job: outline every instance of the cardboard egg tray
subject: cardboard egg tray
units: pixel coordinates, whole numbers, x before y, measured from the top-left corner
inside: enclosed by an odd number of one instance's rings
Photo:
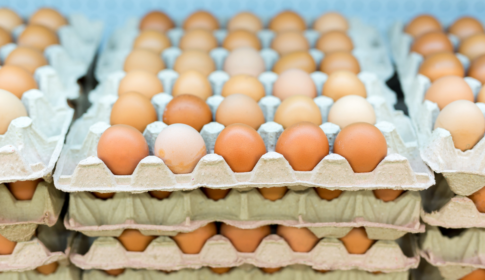
[[[70,265],[60,265],[55,272],[49,275],[43,275],[34,270],[27,271],[23,272],[4,272],[0,273],[0,280],[81,280],[81,273],[80,269],[74,266]]]
[[[421,258],[421,261],[417,269],[413,270],[410,271],[411,276],[412,274],[411,280],[445,280],[441,275],[438,268],[433,266],[427,262],[424,258]],[[454,279],[457,280],[459,279]]]

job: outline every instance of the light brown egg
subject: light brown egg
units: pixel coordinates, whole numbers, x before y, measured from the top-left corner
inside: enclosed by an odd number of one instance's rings
[[[12,40],[12,36],[11,36],[10,32],[5,29],[1,27],[0,28],[0,47],[13,42]]]
[[[0,255],[11,255],[14,250],[16,246],[17,242],[15,242],[11,241],[4,237],[5,236],[0,235]]]
[[[368,238],[366,232],[365,228],[361,227],[362,228],[355,228],[350,231],[345,237],[339,238],[342,242],[346,248],[349,254],[364,254],[372,246],[375,241]]]
[[[283,186],[284,187],[270,187],[258,188],[258,190],[264,198],[271,201],[275,201],[280,199],[284,197],[288,190],[288,188]]]
[[[97,155],[115,175],[131,175],[134,171],[141,160],[149,155],[149,150],[147,142],[140,131],[130,126],[119,124],[110,127],[100,137],[97,147]]]
[[[206,29],[210,31],[213,31],[219,28],[219,24],[217,19],[210,13],[206,11],[197,11],[193,13],[188,17],[187,17],[183,25],[183,28],[187,30],[194,29]]]
[[[202,190],[207,197],[215,201],[217,201],[226,197],[231,190],[232,189],[216,189],[206,188],[202,188]]]
[[[374,193],[375,197],[385,202],[393,201],[399,197],[404,191],[402,190],[382,189],[379,189],[377,190],[373,190],[373,195]]]
[[[300,51],[307,51],[310,49],[310,45],[304,35],[299,31],[285,31],[277,33],[271,43],[271,48],[278,52],[280,55],[284,55],[295,52]]]
[[[344,16],[343,17],[340,13],[334,12],[329,12],[322,15],[315,21],[313,25],[313,29],[321,33],[325,33],[331,31],[337,30],[346,32],[349,28],[349,24]]]
[[[104,272],[108,275],[113,276],[117,276],[123,274],[125,271],[125,269],[112,269],[110,270],[104,270]]]
[[[179,123],[170,125],[162,130],[159,134],[155,142],[154,152],[157,157],[161,158],[170,170],[175,174],[186,174],[192,172],[201,158],[206,155],[206,148],[204,140],[197,130],[188,125]]]
[[[184,51],[187,50],[199,50],[207,52],[215,48],[217,48],[218,44],[217,40],[211,31],[204,29],[191,29],[186,31],[182,37],[179,43],[179,48]]]
[[[265,64],[263,59],[258,51],[252,48],[239,48],[234,50],[229,54],[225,60],[223,68],[228,74],[232,76],[242,74],[250,75],[256,77],[265,71]]]
[[[485,88],[483,85],[482,88],[481,88],[477,97],[476,103],[477,102],[485,103]]]
[[[462,17],[457,20],[449,27],[448,32],[456,36],[461,40],[465,39],[470,36],[481,33],[485,32],[484,28],[480,21],[472,17],[468,16],[463,16],[465,17]]]
[[[287,54],[283,56],[275,63],[273,67],[273,71],[278,75],[287,70],[297,68],[295,69],[300,69],[310,74],[316,71],[316,63],[312,56],[306,51],[300,51],[298,52],[294,52]]]
[[[323,188],[314,188],[320,198],[330,201],[334,199],[339,197],[342,193],[342,191],[340,190],[331,190]]]
[[[377,166],[387,155],[387,143],[385,138],[381,131],[373,125],[361,122],[349,125],[342,129],[335,139],[334,146],[334,153],[339,154],[347,160],[355,173],[364,173],[373,171]]]
[[[283,237],[290,247],[294,252],[303,252],[301,253],[309,252],[313,249],[319,240],[317,236],[307,228],[299,228],[286,226],[282,225],[278,225],[276,234]]]
[[[179,123],[185,124],[190,126],[197,130],[197,131],[201,131],[204,125],[210,123],[212,120],[212,114],[210,108],[205,101],[197,96],[190,94],[181,94],[173,98],[167,105],[163,114],[163,122],[168,125]]]
[[[313,98],[317,97],[317,89],[314,82],[310,75],[306,72],[302,70],[298,69],[289,69],[279,75],[276,81],[274,82],[272,95],[279,98],[283,101],[288,98],[294,95],[304,95]]]
[[[422,35],[415,39],[411,47],[411,51],[422,55],[423,56],[427,56],[434,53],[441,52],[450,52],[452,53],[454,49],[453,45],[446,34],[441,31],[433,31]]]
[[[315,48],[321,51],[326,54],[337,51],[345,51],[349,52],[353,50],[354,46],[352,41],[350,37],[344,32],[335,30],[336,31],[330,31],[326,33],[322,34],[316,43]]]
[[[145,49],[135,49],[126,57],[123,68],[124,72],[129,72],[135,70],[141,70],[156,74],[165,68],[165,65],[160,55],[152,51]]]
[[[221,94],[223,97],[227,97],[233,94],[243,94],[248,96],[252,98],[257,102],[265,96],[265,89],[262,83],[256,78],[252,76],[242,74],[238,75],[232,76],[229,80],[224,83]]]
[[[195,70],[207,77],[210,74],[216,70],[216,66],[214,62],[208,53],[203,51],[197,50],[189,50],[184,52],[179,56],[178,56],[175,62],[173,69],[180,74],[182,74],[187,71],[191,70]]]
[[[120,82],[118,88],[118,95],[121,95],[125,93],[134,91],[142,94],[146,96],[149,100],[155,95],[163,92],[164,90],[162,83],[155,74],[147,71],[141,70],[132,70],[126,74]]]
[[[274,118],[274,122],[281,124],[285,128],[292,126],[294,124],[305,121],[310,122],[316,125],[322,125],[322,120],[321,113],[318,107],[315,103],[312,98],[304,95],[293,95],[293,96],[286,98],[280,105],[277,109]]]
[[[365,98],[367,97],[366,90],[364,83],[359,79],[357,75],[351,72],[344,70],[339,70],[341,71],[336,71],[329,75],[327,80],[324,84],[322,90],[322,95],[332,98],[334,101],[338,101],[341,98],[348,95],[357,95]]]
[[[28,116],[26,109],[22,102],[21,102],[17,96],[5,90],[0,89],[0,136],[6,133],[10,124],[14,119],[24,116]]]
[[[36,69],[42,66],[48,65],[47,59],[43,56],[45,55],[37,49],[28,47],[17,47],[8,55],[3,65],[13,65],[22,67],[34,75]]]
[[[217,137],[214,148],[214,153],[222,156],[233,172],[248,172],[252,171],[254,167],[262,156],[266,153],[266,148],[263,140],[256,130],[249,126],[244,124],[237,123],[227,126]]]
[[[42,179],[36,179],[38,180],[26,181],[19,181],[8,183],[7,186],[9,190],[15,198],[16,200],[20,201],[27,200],[31,200],[33,197],[36,189],[39,183],[42,182]]]
[[[213,273],[220,274],[224,274],[228,272],[233,268],[231,267],[209,267],[209,268]]]
[[[174,84],[172,91],[172,96],[176,97],[183,94],[191,94],[196,96],[200,98],[205,101],[208,97],[212,96],[212,88],[210,83],[206,76],[195,70],[189,70],[180,74]]]
[[[483,84],[485,84],[485,55],[482,55],[471,62],[471,64],[468,70],[468,76],[478,80],[479,81]]]
[[[38,25],[28,25],[20,35],[17,41],[19,46],[23,46],[30,47],[38,49],[43,52],[46,48],[52,45],[59,44],[59,40],[56,33],[50,29],[46,27]]]
[[[479,33],[481,34],[476,34],[468,37],[462,41],[459,47],[458,52],[466,56],[472,61],[477,58],[485,54],[485,33]]]
[[[485,279],[485,269],[477,269],[472,272],[461,278],[459,279],[462,280],[480,280]]]
[[[474,101],[474,97],[473,92],[469,85],[463,78],[455,76],[445,76],[440,78],[433,82],[426,92],[425,96],[425,100],[428,100],[437,104],[440,110],[441,110],[449,104],[457,100],[468,100],[472,102]]]
[[[31,89],[37,89],[37,83],[34,78],[32,74],[23,68],[19,66],[9,65],[5,65],[0,68],[0,89],[8,91],[16,95],[20,99],[25,92]]]
[[[142,30],[135,40],[133,45],[133,49],[146,49],[154,52],[157,54],[159,54],[164,50],[170,47],[171,43],[169,39],[166,34],[153,30]]]
[[[448,130],[452,137],[455,148],[465,151],[473,148],[482,138],[485,133],[485,118],[479,108],[472,102],[465,100],[458,100],[447,105],[439,114],[434,125],[434,129],[441,128]]]
[[[217,122],[222,124],[226,126],[237,123],[245,124],[257,130],[261,125],[265,123],[265,119],[262,110],[254,99],[246,95],[242,94],[232,94],[225,98],[220,104],[217,109],[215,118]]]
[[[184,233],[179,233],[171,238],[177,243],[180,250],[185,254],[199,254],[208,239],[217,234],[217,231],[215,223],[208,223],[208,224],[195,230],[195,231]]]
[[[229,32],[225,38],[223,42],[222,47],[230,51],[232,51],[235,49],[243,47],[250,47],[260,51],[261,47],[261,43],[259,39],[256,34],[250,31],[240,29],[242,30],[237,30]]]
[[[405,28],[404,32],[408,33],[410,35],[415,38],[416,38],[426,33],[433,31],[442,31],[443,29],[440,23],[434,16],[430,15],[423,14],[416,17],[412,20],[409,23]]]
[[[328,54],[323,58],[320,64],[320,71],[329,75],[336,71],[346,70],[355,74],[359,74],[361,70],[359,62],[352,54],[351,52],[345,51],[336,51]]]
[[[147,236],[142,234],[139,230],[133,229],[125,229],[119,237],[117,238],[124,247],[125,247],[126,251],[135,252],[142,252],[146,250],[146,249],[155,238],[157,237],[153,236]]]
[[[245,30],[256,33],[257,32],[263,29],[263,24],[261,20],[257,16],[250,12],[241,12],[236,15],[232,17],[229,21],[227,25],[227,30],[230,31],[241,30]]]
[[[284,11],[273,17],[269,25],[269,29],[276,32],[289,31],[304,31],[306,28],[306,24],[302,17],[296,13],[292,11]]]
[[[419,69],[419,74],[426,76],[433,82],[440,78],[444,76],[452,75],[453,76],[464,77],[465,71],[463,66],[460,61],[455,54],[447,52],[443,52],[430,55],[424,60]]]
[[[360,96],[354,95],[348,95],[341,98],[334,103],[330,109],[328,116],[328,122],[338,125],[341,129],[346,127],[351,124],[359,122],[363,122],[368,123],[374,125],[376,122],[376,117],[374,109],[372,105],[364,98]]]
[[[148,13],[141,19],[139,27],[140,30],[153,30],[162,33],[164,33],[173,28],[174,28],[174,24],[170,17],[166,14],[160,11],[152,11]]]
[[[5,29],[10,32],[18,26],[22,24],[23,22],[22,18],[15,12],[13,10],[6,8],[0,8],[0,27]]]
[[[59,264],[58,262],[54,262],[52,263],[37,267],[36,270],[39,273],[44,275],[48,275],[52,274],[56,272],[59,266]]]
[[[229,239],[232,244],[238,252],[251,253],[255,251],[263,239],[271,233],[269,226],[262,226],[257,228],[251,229],[243,229],[233,226],[226,224],[221,225],[220,233],[224,236]]]
[[[110,120],[111,125],[123,124],[134,127],[142,133],[148,125],[158,120],[155,108],[147,97],[137,92],[129,92],[122,94],[114,104],[111,111]]]
[[[55,9],[49,8],[40,8],[33,14],[31,16],[29,20],[29,24],[37,25],[41,25],[46,27],[56,32],[59,28],[68,24],[67,20],[57,11]]]

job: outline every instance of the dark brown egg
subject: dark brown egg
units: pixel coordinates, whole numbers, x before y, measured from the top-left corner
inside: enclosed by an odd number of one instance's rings
[[[296,68],[304,71],[310,74],[316,71],[316,65],[315,61],[311,55],[306,51],[297,51],[299,52],[294,52],[287,54],[283,56],[274,64],[273,68],[273,72],[279,75],[287,70]]]
[[[344,32],[335,30],[336,31],[330,31],[326,33],[322,34],[316,43],[315,48],[321,51],[326,54],[337,51],[345,51],[349,52],[353,50],[354,46],[352,41],[350,37]]]
[[[385,202],[393,201],[399,197],[404,191],[402,190],[382,189],[378,189],[380,190],[373,190],[375,197]]]
[[[284,197],[288,190],[288,188],[286,187],[266,187],[264,188],[258,188],[258,190],[264,198],[271,201],[275,201],[280,199]]]
[[[227,195],[231,190],[232,189],[216,189],[206,188],[202,188],[202,190],[207,197],[215,201],[217,201],[226,197]]]
[[[28,25],[20,35],[17,41],[19,46],[32,47],[38,49],[43,52],[46,48],[52,45],[59,44],[59,40],[56,33],[50,29],[44,26],[38,25]]]
[[[485,279],[485,269],[477,269],[472,272],[461,278],[459,279],[462,280],[481,280]]]
[[[320,64],[320,70],[330,76],[333,72],[344,70],[357,74],[361,71],[359,62],[351,52],[345,51],[337,51],[325,55]]]
[[[160,11],[152,11],[148,13],[142,18],[142,19],[139,26],[140,30],[152,30],[164,33],[170,29],[174,28],[174,24],[170,17],[164,13]]]
[[[238,252],[249,253],[254,252],[257,248],[263,239],[271,233],[269,226],[263,226],[258,228],[250,229],[243,229],[233,226],[226,224],[221,224],[220,234],[229,239],[232,244]]]
[[[340,190],[331,190],[323,188],[315,188],[315,190],[319,196],[321,198],[330,201],[334,199],[339,197],[342,193],[342,191]]]
[[[217,231],[215,223],[208,223],[208,224],[195,230],[195,231],[184,233],[179,233],[172,238],[177,244],[181,251],[185,254],[199,254],[207,240],[213,236],[217,234]]]
[[[49,275],[56,272],[59,266],[59,264],[58,262],[54,262],[52,263],[37,267],[36,270],[38,272],[41,274],[45,275]]]
[[[274,17],[271,21],[268,28],[276,32],[289,31],[304,31],[306,28],[306,24],[302,17],[296,13],[292,11],[283,11]]]
[[[179,123],[185,124],[189,125],[200,132],[204,125],[210,123],[212,120],[212,114],[210,108],[205,101],[198,97],[194,95],[188,94],[183,94],[175,97],[168,103],[165,109],[163,116],[163,122],[168,125]]]
[[[125,271],[125,269],[112,269],[110,270],[104,270],[104,272],[108,275],[113,276],[117,276],[123,274]]]
[[[183,28],[187,30],[194,29],[206,29],[212,31],[213,31],[219,28],[219,24],[217,19],[209,12],[205,11],[197,11],[193,13],[188,17],[187,17],[183,25]]]
[[[482,24],[475,18],[467,16],[464,16],[455,21],[449,28],[448,31],[452,34],[456,36],[461,40],[465,39],[473,35],[481,33],[484,33],[484,28]]]
[[[442,77],[451,75],[461,77],[465,77],[465,71],[463,66],[460,61],[455,54],[447,52],[441,52],[439,53],[435,53],[425,58],[419,69],[419,74],[426,76],[433,82],[438,79]]]
[[[425,15],[420,15],[411,20],[407,26],[406,26],[404,31],[413,37],[416,38],[428,32],[435,31],[441,31],[443,30],[441,25],[439,21],[433,16],[424,14]]]
[[[42,179],[36,179],[38,180],[26,181],[20,181],[12,182],[7,184],[8,188],[16,200],[31,200],[39,183],[42,182]]]
[[[137,92],[129,92],[121,95],[112,107],[110,118],[111,125],[123,124],[134,127],[142,133],[143,133],[148,125],[158,120],[155,108],[147,97]]]
[[[17,242],[11,241],[4,237],[5,236],[0,235],[0,255],[11,255],[14,250],[17,244]]]
[[[411,47],[411,51],[418,53],[424,56],[427,56],[434,53],[441,52],[453,52],[453,46],[451,42],[446,34],[440,31],[433,31],[422,35],[415,39]]]
[[[32,15],[31,16],[29,20],[29,24],[37,25],[41,25],[47,27],[53,31],[57,31],[59,28],[68,24],[67,20],[57,11],[55,9],[49,8],[42,8],[38,10]]]
[[[340,239],[350,254],[363,254],[376,242],[368,238],[365,228],[361,228],[355,228],[351,230],[348,234]]]
[[[149,236],[143,235],[140,231],[133,229],[125,229],[122,233],[118,238],[118,239],[123,246],[124,246],[127,251],[134,252],[143,252],[156,237],[154,236]]]
[[[48,64],[47,60],[44,56],[42,52],[37,49],[28,47],[17,47],[8,55],[3,65],[14,65],[22,67],[34,75],[36,69],[40,67]]]
[[[162,51],[171,46],[171,43],[168,37],[163,33],[153,30],[142,30],[135,40],[133,45],[133,49],[146,49],[154,52],[160,54]]]

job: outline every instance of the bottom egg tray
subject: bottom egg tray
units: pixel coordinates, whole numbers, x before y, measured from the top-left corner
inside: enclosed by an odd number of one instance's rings
[[[427,262],[424,258],[421,258],[421,261],[417,269],[411,271],[411,273],[409,273],[413,276],[409,279],[416,280],[445,280],[441,274],[438,268],[433,266]],[[452,280],[460,280],[456,278]],[[447,280],[451,280],[453,279],[449,279]]]
[[[243,192],[234,189],[223,199],[217,201],[207,198],[201,189],[187,192],[173,192],[168,199],[159,200],[146,193],[137,194],[123,193],[116,193],[113,198],[105,200],[99,199],[89,192],[71,193],[68,212],[63,223],[68,230],[79,231],[89,236],[118,236],[127,228],[137,229],[147,235],[174,235],[179,232],[190,232],[213,221],[219,221],[242,228],[255,228],[263,225],[276,224],[297,227],[307,227],[319,237],[344,237],[353,227],[366,227],[369,238],[379,240],[395,240],[408,233],[417,233],[424,232],[424,225],[420,224],[421,198],[418,192],[405,192],[394,201],[386,202],[376,198],[372,191],[344,192],[337,198],[329,201],[320,198],[313,188],[298,192],[289,190],[282,199],[275,201],[266,200],[257,189]]]
[[[12,271],[0,273],[0,280],[78,280],[82,279],[80,269],[72,265],[67,265],[63,264],[65,265],[60,265],[54,273],[47,275],[43,275],[34,270],[31,270],[23,272],[12,272]],[[100,279],[106,279],[105,277]],[[135,279],[134,277],[130,279]]]

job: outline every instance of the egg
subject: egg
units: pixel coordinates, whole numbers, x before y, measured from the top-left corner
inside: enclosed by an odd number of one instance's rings
[[[13,10],[6,8],[0,8],[0,27],[5,29],[10,32],[14,30],[17,26],[21,25],[23,22],[22,18],[15,12]]]
[[[217,40],[211,31],[204,29],[190,29],[192,30],[187,30],[180,40],[179,44],[179,48],[184,51],[187,50],[199,50],[207,52],[211,51],[213,49],[217,48],[218,44]]]
[[[357,75],[351,72],[344,70],[339,70],[341,71],[336,71],[329,75],[326,82],[324,84],[322,90],[322,95],[329,97],[336,101],[345,96],[351,95],[355,95],[363,97],[367,97],[366,90],[364,83],[359,79]]]
[[[225,71],[231,76],[242,74],[250,75],[256,77],[265,71],[265,63],[263,59],[258,51],[252,48],[239,48],[232,51],[226,58],[224,62],[223,69]]]
[[[351,39],[344,31],[330,31],[321,35],[316,43],[315,48],[321,51],[326,54],[337,51],[345,51],[349,52],[353,50],[354,46]]]
[[[372,246],[375,241],[368,238],[366,232],[365,228],[361,227],[362,228],[354,228],[345,236],[339,239],[343,244],[346,248],[349,254],[364,254]]]
[[[163,51],[171,46],[170,40],[166,34],[153,30],[144,30],[140,32],[140,33],[136,38],[133,44],[133,49],[144,49],[149,50],[158,54],[159,54]]]
[[[10,33],[5,29],[0,27],[0,47],[10,43],[12,43],[12,37]]]
[[[269,29],[276,32],[289,31],[304,31],[306,28],[306,24],[302,17],[296,13],[292,11],[284,11],[273,17],[269,25]]]
[[[440,110],[441,110],[449,104],[457,100],[467,100],[473,102],[474,100],[474,95],[472,90],[468,84],[463,78],[455,76],[445,76],[440,78],[433,82],[426,92],[425,96],[425,100],[428,100],[437,104]]]
[[[166,106],[163,115],[163,122],[168,125],[179,123],[185,124],[190,126],[197,130],[197,131],[201,131],[204,125],[210,123],[212,120],[212,114],[210,108],[205,101],[198,97],[194,95],[188,94],[182,94],[173,98]]]
[[[316,125],[322,125],[322,118],[321,113],[318,107],[315,103],[312,98],[304,95],[293,95],[293,96],[286,98],[280,105],[277,109],[274,118],[274,122],[281,124],[285,128],[292,126],[294,124],[305,121],[310,122]]]
[[[441,110],[435,122],[434,129],[441,128],[448,130],[452,137],[455,148],[465,151],[473,148],[482,138],[485,133],[485,118],[479,108],[475,103],[465,100],[458,100],[449,104]]]
[[[104,271],[107,275],[116,276],[123,274],[125,271],[125,269],[113,269],[109,270],[104,270]]]
[[[216,189],[206,188],[202,188],[202,190],[207,197],[215,201],[217,201],[226,197],[231,190],[232,189]]]
[[[16,246],[17,242],[15,242],[11,241],[4,237],[5,236],[0,235],[0,255],[8,255],[12,254]]]
[[[221,102],[216,111],[216,115],[215,116],[216,122],[220,123],[226,126],[237,123],[245,124],[257,130],[265,121],[264,115],[261,109],[256,101],[252,98],[246,95],[242,94],[232,94],[227,97]]]
[[[273,71],[278,75],[287,70],[295,68],[300,69],[310,74],[316,71],[316,65],[315,61],[311,55],[306,51],[297,51],[299,52],[294,52],[287,54],[283,56],[275,63],[273,67]]]
[[[480,280],[485,278],[485,269],[477,269],[472,272],[461,278],[459,279],[462,280]]]
[[[147,142],[140,131],[130,126],[120,124],[109,127],[100,137],[97,147],[97,157],[102,160],[114,175],[131,175],[135,170],[139,162],[146,157],[149,156],[149,150]]]
[[[340,128],[344,128],[354,123],[361,122],[368,123],[374,125],[376,122],[376,117],[374,109],[372,105],[364,98],[360,96],[354,95],[348,95],[341,98],[333,104],[331,108],[328,115],[328,121],[339,126]]]
[[[18,47],[11,51],[5,60],[4,65],[13,65],[22,67],[28,71],[32,74],[34,74],[36,69],[42,66],[48,65],[48,63],[42,52],[37,49],[26,47]]]
[[[257,16],[250,12],[241,12],[231,18],[227,24],[227,30],[231,32],[237,30],[246,30],[255,33],[263,29],[263,24],[262,22]]]
[[[351,52],[345,51],[336,51],[328,54],[321,60],[320,67],[320,71],[329,75],[337,71],[345,70],[356,74],[360,73],[361,70],[359,62],[356,58]]]
[[[172,96],[176,97],[183,94],[189,94],[194,95],[200,98],[205,101],[208,97],[212,96],[212,88],[210,83],[206,76],[199,72],[195,70],[189,70],[180,74],[174,84],[172,91]]]
[[[483,33],[479,33],[481,34],[476,34],[468,37],[462,41],[459,47],[458,52],[466,56],[472,61],[477,58],[485,54],[485,34]]]
[[[213,31],[219,28],[219,24],[217,19],[210,13],[206,11],[197,11],[193,13],[188,17],[187,17],[183,25],[183,28],[187,30],[194,29],[206,29],[210,31]]]
[[[334,199],[339,197],[342,193],[342,191],[340,190],[331,190],[324,188],[314,188],[320,198],[330,201]]]
[[[278,272],[282,269],[282,267],[270,268],[264,267],[266,268],[260,268],[260,270],[264,272],[266,274],[272,274]]]
[[[35,48],[43,52],[48,46],[59,44],[59,40],[56,33],[50,29],[46,27],[39,25],[28,25],[22,32],[18,38],[17,42],[19,46],[22,46]]]
[[[59,266],[59,264],[58,262],[54,262],[52,263],[37,267],[36,270],[39,273],[44,275],[48,275],[52,274],[56,272]]]
[[[152,73],[156,75],[166,67],[161,57],[156,53],[149,50],[143,49],[134,49],[126,58],[124,64],[123,69],[126,73],[135,70],[141,70],[146,71]]]
[[[345,17],[340,14],[336,12],[329,12],[322,15],[315,21],[313,25],[313,29],[321,33],[325,33],[331,31],[337,30],[346,32],[349,28],[349,24]]]
[[[447,52],[442,52],[438,53],[435,53],[425,58],[419,69],[419,74],[426,76],[433,82],[441,77],[451,75],[461,77],[465,77],[465,70],[459,59],[457,58],[455,54]]]
[[[111,111],[110,120],[111,125],[124,124],[133,127],[143,133],[148,125],[158,120],[156,110],[147,97],[137,92],[127,92],[120,96],[113,106]]]
[[[167,198],[170,197],[171,193],[172,192],[164,191],[150,191],[149,193],[151,197],[153,197],[159,200],[162,200]]]
[[[267,225],[252,229],[244,229],[238,228],[234,226],[226,224],[222,224],[220,230],[221,235],[222,235],[229,239],[229,240],[238,252],[247,253],[251,253],[255,251],[263,239],[271,233],[270,226]]]
[[[0,89],[0,136],[6,133],[10,124],[14,119],[25,116],[28,116],[26,109],[22,102],[13,94],[5,90]]]
[[[256,34],[252,32],[247,30],[241,29],[242,30],[237,30],[229,32],[225,38],[223,42],[222,47],[230,51],[238,48],[245,47],[250,47],[260,51],[261,47],[261,43],[259,39]]]
[[[7,186],[9,190],[16,200],[20,201],[27,200],[31,200],[33,197],[35,192],[38,185],[38,184],[43,181],[40,179],[36,179],[38,180],[24,181],[19,181],[8,183]]]
[[[152,11],[148,13],[141,19],[139,26],[139,29],[143,31],[146,30],[151,30],[156,31],[162,33],[164,33],[173,28],[174,28],[174,24],[170,17],[164,13],[160,11]]]
[[[315,246],[319,240],[317,236],[311,231],[307,228],[299,228],[281,225],[278,225],[276,234],[284,238],[290,247],[294,252],[299,252],[303,253],[310,252]]]
[[[485,87],[482,86],[477,97],[477,101],[475,102],[478,102],[485,103]]]
[[[162,130],[159,134],[155,142],[154,152],[157,157],[161,158],[170,170],[175,174],[186,174],[192,172],[201,158],[206,155],[206,148],[204,140],[197,130],[186,124],[172,124]]]
[[[214,62],[208,53],[203,51],[197,50],[189,50],[184,52],[176,58],[173,70],[180,74],[182,74],[187,71],[191,70],[195,70],[207,77],[207,76],[216,70],[216,66]]]
[[[284,55],[295,52],[300,51],[307,51],[310,49],[310,45],[304,35],[299,31],[283,31],[285,32],[280,32],[276,34],[271,43],[271,48],[278,52],[280,55]]]
[[[93,192],[91,193],[97,198],[104,200],[110,199],[114,197],[115,193],[113,192],[109,193]]]
[[[20,100],[25,92],[32,89],[37,89],[37,83],[34,78],[33,75],[23,68],[19,66],[11,65],[5,65],[0,68],[0,88],[4,90],[8,91],[16,95]]]
[[[463,16],[465,17],[462,17],[457,20],[449,27],[448,32],[454,35],[460,39],[461,40],[466,39],[466,38],[476,34],[483,33],[485,32],[483,25],[475,18],[467,16]]]
[[[258,190],[262,196],[266,199],[271,201],[275,201],[280,199],[284,197],[288,190],[288,188],[283,186],[284,187],[270,187],[258,188]]]
[[[217,234],[217,231],[215,223],[208,223],[208,224],[195,230],[195,231],[184,233],[181,232],[171,238],[176,242],[176,243],[181,251],[185,254],[199,254],[207,240],[213,236]]]
[[[404,191],[402,190],[382,189],[379,189],[377,190],[373,190],[375,197],[385,202],[393,201],[399,197]]]
[[[155,94],[163,93],[164,89],[162,83],[158,78],[156,74],[143,70],[132,70],[125,75],[121,80],[118,87],[118,96],[128,92],[137,92],[146,96],[150,101]]]
[[[244,124],[237,123],[230,125],[223,129],[221,133],[217,137],[214,148],[214,153],[222,156],[233,172],[248,172],[252,171],[254,167],[262,156],[266,153],[266,148],[263,140],[256,130],[249,126]]]
[[[485,84],[485,55],[479,57],[472,61],[470,66],[468,70],[468,76],[478,80],[481,84]]]
[[[133,229],[125,229],[119,237],[117,238],[127,251],[134,252],[144,252],[146,249],[155,238],[157,237],[153,236],[147,236],[142,234],[139,230]]]
[[[256,78],[252,76],[242,74],[240,75],[236,75],[229,78],[229,80],[224,83],[221,94],[224,98],[234,94],[243,94],[248,96],[252,98],[257,102],[265,96],[265,89],[263,84]]]
[[[67,20],[57,11],[55,9],[49,8],[40,8],[33,14],[31,16],[29,20],[29,24],[37,25],[41,25],[46,27],[56,32],[59,28],[68,24]]]
[[[342,129],[335,139],[334,146],[334,153],[340,155],[346,159],[355,173],[363,173],[373,171],[377,166],[387,155],[387,143],[385,138],[381,131],[373,125],[360,122],[349,125]]]
[[[274,82],[272,95],[279,98],[283,101],[288,98],[295,95],[304,95],[313,98],[317,97],[317,89],[313,80],[310,75],[306,72],[302,70],[298,69],[289,69],[279,75],[276,81]]]
[[[416,38],[426,33],[434,31],[442,31],[442,27],[440,23],[434,16],[430,15],[423,14],[416,17],[412,20],[409,23],[405,28],[404,32],[410,35],[415,38]]]
[[[224,274],[228,272],[233,268],[229,267],[209,267],[209,268],[213,273],[220,274]]]
[[[440,31],[435,31],[433,32],[429,32],[415,39],[411,47],[411,51],[422,55],[423,56],[427,56],[434,53],[441,52],[448,52],[452,53],[454,49],[453,45],[446,34]]]

